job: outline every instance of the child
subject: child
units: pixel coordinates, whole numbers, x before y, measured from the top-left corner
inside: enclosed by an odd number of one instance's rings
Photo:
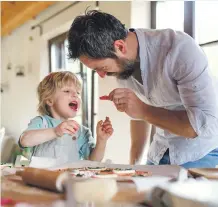
[[[32,147],[33,151],[33,156],[42,157],[46,157],[58,159],[63,163],[68,162],[72,162],[81,159],[86,159],[94,161],[100,161],[103,159],[107,141],[112,134],[113,130],[110,120],[107,116],[105,121],[98,121],[96,132],[97,136],[97,140],[96,145],[93,138],[89,129],[79,124],[72,119],[76,116],[81,104],[80,96],[81,88],[81,84],[78,79],[73,73],[66,71],[62,72],[57,72],[51,73],[41,81],[38,87],[38,96],[39,100],[38,111],[41,115],[36,117],[30,121],[27,130],[24,131],[19,140],[19,144],[21,148]]]

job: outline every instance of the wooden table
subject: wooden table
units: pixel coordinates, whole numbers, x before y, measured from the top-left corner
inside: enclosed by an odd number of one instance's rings
[[[17,202],[26,202],[32,204],[41,204],[39,203],[46,204],[50,204],[55,201],[62,200],[64,200],[64,194],[52,192],[38,188],[30,186],[25,185],[22,180],[20,176],[12,175],[8,175],[6,176],[2,176],[1,179],[1,197],[4,198],[10,198]]]
[[[2,198],[13,198],[14,201],[21,202],[26,202],[32,204],[50,204],[53,202],[60,200],[65,200],[65,194],[57,193],[31,186],[25,185],[22,180],[20,176],[16,176],[14,173],[10,175],[6,175],[1,177],[2,187],[1,185],[2,194]],[[136,203],[144,200],[144,195],[137,193],[136,188],[134,183],[119,183],[119,187],[120,191],[114,196],[113,201],[133,201]],[[181,168],[178,166],[135,166],[133,167],[139,170],[146,170],[150,171],[154,175],[159,175],[173,177],[177,177]],[[118,164],[112,167],[120,167]]]

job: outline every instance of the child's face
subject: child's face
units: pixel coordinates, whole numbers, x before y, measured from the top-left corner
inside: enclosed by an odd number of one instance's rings
[[[60,89],[57,89],[49,105],[50,107],[51,113],[54,118],[60,119],[65,119],[72,118],[76,116],[81,104],[80,93],[80,91],[77,91],[75,86],[74,83],[73,83],[66,85]]]

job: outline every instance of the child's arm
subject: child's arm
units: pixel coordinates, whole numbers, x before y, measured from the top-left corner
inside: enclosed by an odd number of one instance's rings
[[[97,141],[96,146],[93,150],[90,156],[89,155],[89,160],[96,161],[102,161],[103,157],[104,157],[106,145],[107,141],[112,134],[113,134],[113,130],[109,117],[106,117],[106,119],[103,123],[103,121],[99,121],[97,125]]]
[[[32,147],[43,143],[51,140],[57,137],[56,133],[55,132],[54,128],[49,128],[47,129],[38,129],[25,131],[20,138],[20,144],[24,147]]]
[[[20,144],[24,147],[32,147],[43,143],[51,140],[55,138],[63,136],[65,133],[68,134],[74,135],[77,131],[79,128],[79,126],[75,121],[71,120],[67,120],[58,125],[57,127],[53,128],[40,129],[28,130],[24,132],[20,138]]]

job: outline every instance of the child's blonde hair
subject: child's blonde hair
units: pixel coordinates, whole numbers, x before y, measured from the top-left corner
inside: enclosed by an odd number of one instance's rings
[[[63,71],[59,72],[53,72],[48,75],[42,80],[38,86],[37,90],[39,102],[38,107],[38,112],[42,115],[50,115],[50,113],[48,105],[47,106],[46,101],[53,97],[53,96],[58,88],[59,89],[73,82],[76,88],[76,90],[80,92],[82,89],[82,85],[76,75],[71,72],[67,71]]]

